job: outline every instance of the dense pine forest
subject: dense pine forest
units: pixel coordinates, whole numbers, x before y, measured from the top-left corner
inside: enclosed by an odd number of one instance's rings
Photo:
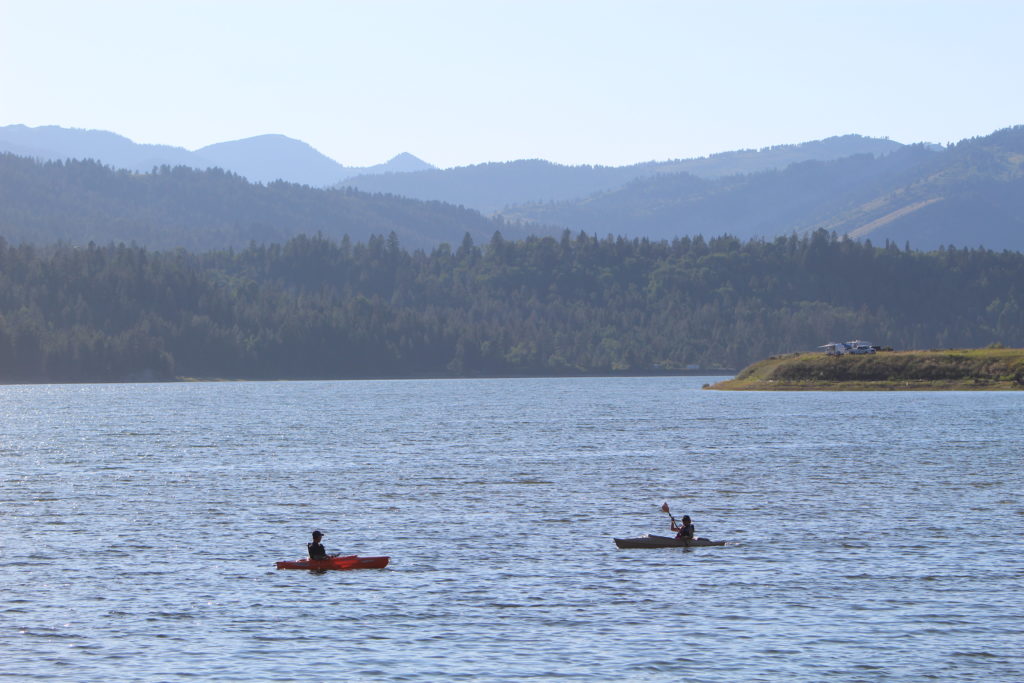
[[[285,243],[214,252],[152,251],[137,246],[0,246],[0,382],[108,381],[184,377],[227,378],[333,378],[666,372],[689,368],[737,368],[762,357],[855,337],[898,348],[977,347],[997,342],[1020,346],[1024,335],[1024,254],[950,248],[928,253],[851,241],[819,231],[808,237],[742,242],[732,237],[680,239],[662,242],[578,234],[510,241],[497,233],[482,247],[467,236],[457,248],[444,244],[428,252],[403,250],[394,234],[361,243],[302,235]]]

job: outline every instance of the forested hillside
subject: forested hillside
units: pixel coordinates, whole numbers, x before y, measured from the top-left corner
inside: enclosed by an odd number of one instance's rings
[[[731,237],[658,241],[580,235],[510,241],[497,234],[482,248],[466,237],[455,251],[445,245],[428,252],[402,250],[395,235],[358,244],[302,236],[281,244],[205,253],[158,252],[130,246],[45,247],[0,245],[0,382],[166,379],[176,376],[255,378],[317,378],[609,373],[677,370],[688,366],[738,368],[770,354],[810,348],[835,339],[861,338],[898,348],[975,347],[997,342],[1020,346],[1024,337],[1024,254],[952,249],[929,254],[835,239],[820,231],[809,237],[743,242]]]
[[[909,145],[884,156],[861,155],[830,161],[806,161],[781,170],[709,180],[686,174],[663,175],[637,180],[622,188],[578,200],[513,207],[502,213],[509,219],[535,220],[541,223],[608,234],[668,238],[685,235],[730,233],[745,239],[755,237],[770,238],[795,231],[800,233],[820,228],[883,243],[886,239],[926,250],[948,245],[1024,250],[1024,126],[1017,126],[942,149],[924,145]]]
[[[83,160],[91,159],[116,168],[147,172],[156,166],[166,165],[171,166],[186,165],[198,168],[205,168],[212,165],[195,153],[182,147],[136,143],[125,137],[109,131],[73,129],[56,126],[28,126],[17,125],[0,126],[0,152],[50,161],[73,159]]]
[[[59,241],[80,245],[121,241],[158,249],[179,248],[205,250],[245,246],[252,242],[283,242],[299,234],[321,234],[338,239],[345,235],[365,242],[371,235],[395,232],[408,248],[432,247],[442,242],[458,243],[467,232],[480,242],[499,229],[510,236],[526,236],[517,226],[489,219],[474,211],[435,202],[370,195],[353,190],[327,190],[280,182],[264,185],[250,183],[239,176],[219,170],[199,171],[184,167],[162,167],[149,174],[118,171],[91,161],[43,162],[0,153],[0,234],[12,243],[27,242],[43,244]]]
[[[419,171],[413,173],[364,175],[348,178],[339,185],[371,192],[379,192],[426,200],[439,200],[476,209],[486,213],[499,211],[511,205],[583,199],[595,193],[619,188],[634,180],[669,174],[687,173],[703,178],[716,178],[783,168],[795,163],[811,160],[831,160],[859,154],[885,155],[903,146],[890,140],[847,135],[792,145],[779,145],[762,149],[723,152],[700,158],[641,163],[627,166],[568,166],[535,159]]]
[[[785,169],[718,179],[702,179],[689,174],[670,174],[635,181],[622,188],[581,200],[514,207],[503,214],[509,217],[539,221],[598,232],[664,239],[685,235],[729,233],[744,239],[755,237],[773,237],[829,220],[895,187],[912,183],[920,176],[922,168],[935,163],[940,153],[920,145],[913,145],[879,158],[868,155],[859,155],[826,162],[812,161],[791,165]]]

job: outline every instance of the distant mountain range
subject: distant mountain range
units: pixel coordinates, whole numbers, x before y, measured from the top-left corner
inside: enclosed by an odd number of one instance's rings
[[[945,147],[926,144],[909,145],[852,135],[799,144],[718,154],[699,159],[652,162],[621,167],[565,166],[536,159],[439,170],[408,154],[362,171],[342,166],[304,143],[274,134],[212,145],[193,152],[171,146],[139,145],[112,133],[45,127],[6,126],[0,132],[0,182],[0,234],[12,242],[134,241],[143,246],[206,249],[282,240],[303,232],[358,239],[395,232],[403,246],[428,249],[442,242],[457,244],[466,233],[479,242],[499,230],[509,239],[568,230],[656,239],[729,234],[744,239],[806,233],[820,228],[856,238],[929,249],[950,245],[1024,251],[1024,125]],[[40,163],[32,159],[96,159],[92,162]]]
[[[434,167],[410,154],[403,153],[382,164],[368,167],[347,167],[324,155],[306,143],[281,135],[264,135],[210,145],[194,151],[167,145],[138,144],[120,135],[106,131],[71,129],[54,126],[29,127],[22,125],[0,126],[0,151],[47,161],[72,159],[81,160],[94,160],[117,169],[147,172],[161,166],[184,166],[197,169],[220,168],[237,174],[253,182],[270,183],[278,180],[317,187],[334,186],[348,177],[427,170]]]
[[[701,178],[715,178],[784,168],[794,163],[812,160],[830,160],[862,154],[881,156],[902,148],[901,144],[890,140],[847,135],[823,140],[751,150],[730,151],[699,158],[643,163],[625,166],[567,166],[536,159],[399,173],[360,175],[348,178],[339,184],[370,192],[391,194],[420,199],[438,200],[474,208],[484,213],[494,213],[516,204],[554,202],[585,198],[596,193],[614,190],[635,180],[685,172]]]
[[[688,173],[666,174],[635,180],[620,188],[559,203],[535,203],[510,208],[502,213],[508,220],[523,220],[597,233],[668,239],[682,235],[715,235],[727,233],[742,239],[773,237],[790,233],[804,233],[819,228],[877,243],[888,241],[928,250],[948,245],[1024,250],[1024,126],[1016,126],[945,148],[929,145],[909,145],[882,156],[860,155],[828,161],[806,161],[778,170],[712,179],[699,178]]]
[[[439,169],[406,152],[384,163],[366,167],[347,167],[301,141],[274,133],[214,144],[193,151],[168,145],[139,144],[112,132],[45,126],[12,125],[0,127],[0,151],[47,161],[64,160],[94,160],[117,169],[147,172],[161,166],[184,166],[197,169],[220,168],[237,174],[252,182],[269,183],[279,180],[316,187],[353,187],[362,191],[456,204],[491,214],[512,205],[575,199],[622,187],[633,180],[666,174],[686,172],[706,179],[783,168],[800,161],[837,159],[859,154],[885,155],[903,146],[890,140],[850,135],[756,150],[729,151],[701,158],[642,163],[625,166],[567,166],[536,159]]]

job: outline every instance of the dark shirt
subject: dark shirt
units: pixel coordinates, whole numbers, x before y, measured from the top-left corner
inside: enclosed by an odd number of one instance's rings
[[[694,538],[695,532],[695,527],[693,523],[691,523],[686,525],[679,527],[676,539],[681,540],[690,539]]]
[[[307,544],[309,559],[326,559],[327,555],[323,544],[312,542]]]

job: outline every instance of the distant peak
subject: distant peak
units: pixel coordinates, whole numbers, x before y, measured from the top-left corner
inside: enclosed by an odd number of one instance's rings
[[[425,170],[436,168],[434,166],[407,152],[403,152],[393,157],[383,165],[388,171],[403,172]]]
[[[423,162],[415,156],[407,152],[403,152],[396,155],[389,160],[388,163],[395,162],[408,161],[412,161]]]
[[[275,147],[293,147],[312,148],[308,143],[280,134],[263,134],[255,136],[217,143],[212,144],[195,151],[203,151],[218,148],[258,145],[271,145]]]

